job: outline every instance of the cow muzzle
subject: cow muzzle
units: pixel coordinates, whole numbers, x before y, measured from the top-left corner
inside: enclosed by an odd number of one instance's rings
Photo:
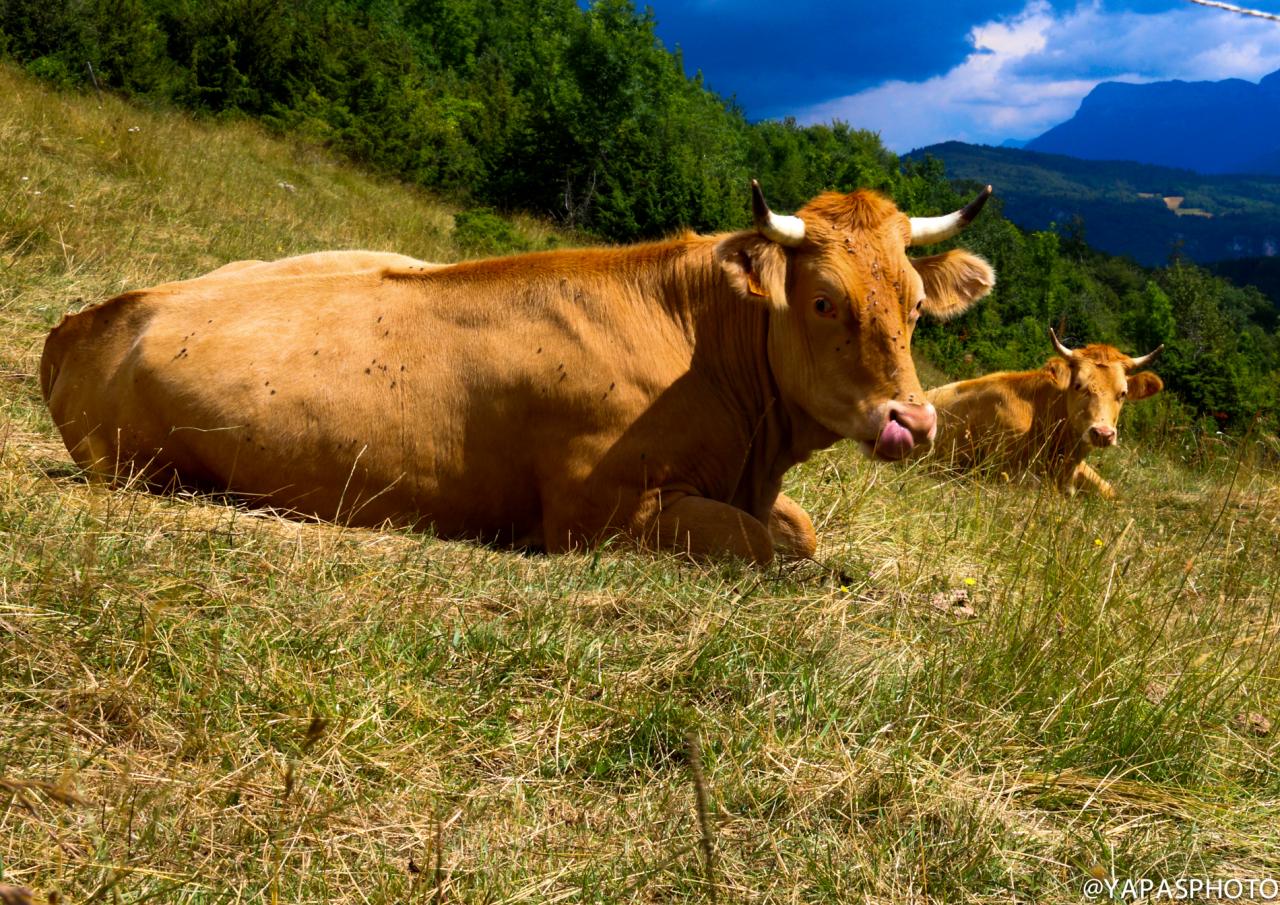
[[[1088,436],[1091,443],[1096,447],[1105,447],[1114,446],[1118,441],[1116,429],[1106,425],[1094,425],[1089,429]]]
[[[890,461],[898,461],[906,458],[920,446],[926,446],[932,442],[936,434],[937,422],[936,410],[932,404],[909,404],[893,400],[883,406],[884,415],[877,439],[871,450],[874,457]]]

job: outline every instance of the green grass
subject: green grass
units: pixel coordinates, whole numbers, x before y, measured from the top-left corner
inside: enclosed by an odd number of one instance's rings
[[[337,247],[379,247],[437,260],[455,258],[451,210],[408,188],[365,176],[311,148],[274,141],[245,123],[213,125],[50,91],[0,68],[0,601],[0,881],[33,887],[42,901],[367,903],[672,901],[1075,902],[1090,871],[1125,877],[1273,877],[1280,874],[1280,745],[1260,720],[1277,717],[1280,484],[1249,445],[1132,444],[1098,458],[1122,501],[1067,500],[1037,483],[974,482],[868,463],[844,445],[817,456],[787,483],[819,524],[819,562],[754,570],[730,563],[698,566],[616,550],[555,557],[520,555],[413,534],[295,523],[203,499],[106,490],[79,481],[40,401],[34,373],[44,332],[66,309],[125,288],[195,274],[231,260]],[[684,738],[699,734],[716,860],[708,882]],[[523,243],[544,244],[555,237],[533,223],[516,224]]]

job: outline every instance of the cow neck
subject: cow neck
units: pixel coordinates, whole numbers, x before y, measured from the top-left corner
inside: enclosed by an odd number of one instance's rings
[[[1066,394],[1051,375],[1042,370],[1035,373],[1041,378],[1036,385],[1033,403],[1036,421],[1036,448],[1041,449],[1052,460],[1064,456],[1069,459],[1078,455],[1080,444],[1078,438],[1071,437]]]
[[[738,429],[737,441],[724,443],[722,468],[738,476],[733,486],[724,488],[725,501],[765,519],[779,491],[783,473],[817,449],[831,444],[834,438],[783,397],[769,363],[768,343],[771,307],[764,299],[744,299],[736,293],[712,253],[718,237],[691,238],[676,265],[666,270],[659,294],[667,311],[685,332],[692,355],[691,371],[702,378]]]
[[[724,236],[687,236],[670,241],[617,248],[538,253],[519,257],[464,263],[413,277],[429,282],[470,281],[482,276],[517,274],[526,281],[532,274],[620,288],[630,304],[674,328],[663,333],[688,346],[691,386],[699,405],[712,398],[721,410],[705,420],[718,430],[689,432],[701,445],[690,449],[689,478],[699,492],[765,518],[788,468],[837,438],[829,433],[816,440],[815,422],[783,400],[767,356],[770,310],[767,301],[738,297],[714,256],[714,247]]]

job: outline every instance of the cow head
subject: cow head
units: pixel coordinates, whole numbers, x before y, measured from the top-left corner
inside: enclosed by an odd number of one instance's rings
[[[1072,435],[1084,446],[1101,447],[1113,446],[1118,442],[1117,425],[1119,414],[1126,400],[1142,400],[1163,390],[1162,380],[1153,372],[1132,373],[1154,359],[1163,349],[1163,345],[1143,356],[1131,358],[1108,344],[1093,344],[1074,351],[1060,342],[1051,328],[1048,332],[1059,357],[1045,364],[1047,369],[1066,396],[1067,423]]]
[[[832,433],[855,440],[867,454],[897,461],[934,440],[937,413],[926,401],[909,350],[915,324],[922,315],[944,318],[954,317],[991,291],[995,280],[994,270],[982,259],[961,249],[926,257],[909,258],[907,248],[949,239],[976,217],[991,192],[990,186],[965,208],[942,217],[908,218],[889,200],[871,191],[819,195],[792,217],[771,213],[757,184],[753,181],[754,229],[724,238],[714,251],[735,292],[745,299],[764,300],[771,308],[768,344],[769,364],[785,397]]]

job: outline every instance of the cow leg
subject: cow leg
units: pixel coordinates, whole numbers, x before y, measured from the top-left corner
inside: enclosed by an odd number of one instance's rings
[[[793,559],[807,559],[812,557],[816,550],[816,534],[809,516],[801,506],[785,494],[779,494],[770,513],[769,530],[776,554]]]
[[[750,561],[758,565],[768,564],[773,559],[774,545],[767,527],[748,513],[727,504],[701,497],[685,496],[662,508],[657,516],[655,529],[649,537],[658,549],[687,554],[695,558],[730,556]]]
[[[1071,473],[1068,483],[1068,494],[1078,491],[1086,492],[1091,491],[1106,499],[1115,499],[1117,495],[1112,486],[1093,469],[1084,462],[1080,462]]]

